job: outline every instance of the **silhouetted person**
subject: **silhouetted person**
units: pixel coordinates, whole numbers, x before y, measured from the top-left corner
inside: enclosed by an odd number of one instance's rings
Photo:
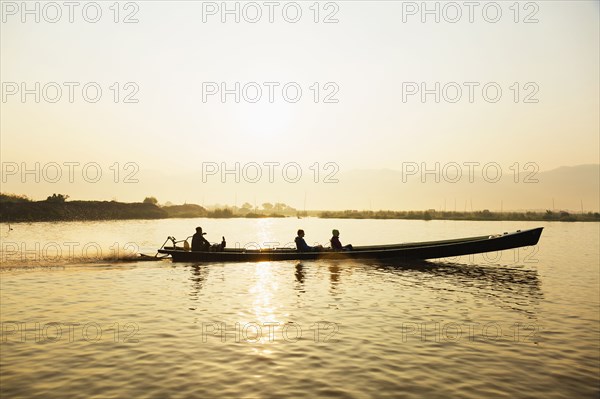
[[[210,243],[203,236],[207,233],[203,233],[201,226],[196,228],[196,233],[193,235],[192,240],[192,251],[208,251],[210,247]]]
[[[344,250],[352,250],[353,248],[351,244],[345,245],[347,246],[342,246],[342,245],[339,239],[339,232],[337,229],[333,229],[335,230],[332,230],[332,237],[330,240],[332,249],[339,251]]]
[[[309,246],[305,241],[304,238],[305,232],[301,229],[300,228],[297,232],[297,236],[295,239],[297,250],[303,252],[318,251],[322,249],[321,245],[313,247]]]

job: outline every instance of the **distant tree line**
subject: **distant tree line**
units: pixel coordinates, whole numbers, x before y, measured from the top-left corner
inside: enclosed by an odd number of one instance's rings
[[[143,219],[178,218],[191,218],[198,217],[221,218],[245,217],[249,218],[280,217],[288,216],[296,210],[282,203],[271,204],[265,202],[262,209],[256,209],[247,203],[240,208],[234,207],[214,208],[209,210],[197,204],[169,205],[160,206],[156,197],[151,196],[147,197],[140,203],[125,203],[114,201],[67,201],[68,195],[54,193],[43,201],[34,201],[23,195],[0,193],[0,221],[5,222],[33,221],[84,220]]]
[[[373,211],[360,211],[356,210],[334,211],[323,211],[317,215],[322,218],[359,219],[403,219],[426,220],[493,220],[516,221],[600,221],[600,213],[596,212],[591,212],[580,214],[575,214],[564,211],[555,212],[548,210],[545,212],[493,212],[488,210],[469,212],[438,211],[430,209],[426,211],[391,211],[387,210]]]
[[[388,210],[372,211],[345,210],[343,211],[301,212],[283,203],[263,203],[260,209],[246,202],[240,207],[216,207],[208,209],[196,204],[170,205],[160,206],[156,197],[146,197],[141,203],[125,203],[114,201],[67,201],[69,195],[53,194],[43,201],[34,201],[23,195],[0,193],[0,222],[36,221],[136,219],[190,218],[200,217],[215,218],[255,218],[301,216],[311,215],[323,218],[358,219],[400,219],[423,220],[500,220],[523,221],[559,221],[563,222],[578,221],[600,221],[600,213],[596,212],[580,213],[576,214],[565,211],[525,212],[494,212],[487,210],[471,212],[457,212],[429,210],[423,211],[392,211]]]

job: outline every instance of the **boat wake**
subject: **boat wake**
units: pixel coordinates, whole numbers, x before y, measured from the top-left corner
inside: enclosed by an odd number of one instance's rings
[[[161,256],[134,254],[127,254],[96,256],[88,256],[54,257],[48,256],[44,257],[22,256],[28,254],[6,254],[0,253],[0,271],[27,269],[35,269],[42,268],[47,269],[58,268],[62,269],[67,267],[80,266],[105,266],[125,264],[134,264],[139,262],[160,261],[165,258]]]

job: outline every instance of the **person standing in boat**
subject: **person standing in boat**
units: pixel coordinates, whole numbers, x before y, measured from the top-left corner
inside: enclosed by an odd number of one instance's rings
[[[332,237],[330,240],[332,249],[337,250],[335,251],[348,250],[352,250],[353,248],[351,244],[345,245],[347,246],[342,246],[342,245],[339,239],[339,230],[333,228],[332,233]]]
[[[304,230],[300,229],[297,232],[297,236],[295,239],[296,246],[298,251],[305,252],[316,251],[320,251],[323,247],[320,245],[313,247],[309,246],[304,239],[304,234],[305,236]]]
[[[196,233],[193,235],[192,240],[192,251],[208,251],[210,247],[209,241],[203,236],[207,233],[203,233],[202,228],[200,227],[196,227]]]

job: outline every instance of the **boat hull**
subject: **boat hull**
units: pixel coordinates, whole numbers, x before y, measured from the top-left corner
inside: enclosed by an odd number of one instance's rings
[[[205,252],[187,251],[180,249],[166,248],[158,249],[159,253],[171,255],[173,262],[250,262],[296,260],[341,259],[382,260],[419,260],[451,257],[504,250],[528,246],[536,245],[541,235],[543,228],[534,228],[536,229],[525,230],[493,236],[482,236],[450,240],[379,246],[357,247],[348,251],[336,251],[326,250],[311,252],[301,252],[291,249],[270,249],[260,250],[226,249],[220,252]]]

